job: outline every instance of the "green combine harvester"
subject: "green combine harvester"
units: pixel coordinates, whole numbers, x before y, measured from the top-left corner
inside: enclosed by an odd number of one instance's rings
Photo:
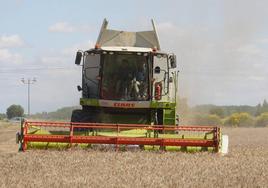
[[[212,151],[216,152],[227,153],[228,147],[228,136],[221,134],[221,128],[214,126],[183,126],[179,125],[179,115],[176,107],[178,106],[178,69],[175,55],[161,50],[155,25],[152,19],[153,30],[149,31],[135,32],[130,32],[107,29],[108,23],[106,18],[102,25],[99,36],[96,43],[95,48],[84,51],[78,51],[75,60],[75,64],[81,66],[82,70],[82,84],[76,87],[82,94],[80,101],[81,109],[74,110],[72,114],[71,121],[66,123],[56,122],[27,122],[22,123],[21,132],[17,134],[17,139],[20,144],[21,150],[26,150],[27,146],[41,145],[52,146],[59,144],[69,146],[73,144],[84,146],[89,146],[102,144],[115,146],[116,149],[136,146],[140,148],[151,149],[176,150],[189,151]]]

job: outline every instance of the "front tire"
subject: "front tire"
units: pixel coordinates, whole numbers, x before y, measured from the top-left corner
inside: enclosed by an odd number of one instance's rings
[[[92,115],[87,111],[82,110],[78,109],[77,110],[73,110],[71,118],[71,122],[76,122],[89,123],[93,122],[92,119]]]
[[[83,110],[77,109],[78,110],[73,110],[72,113],[71,119],[71,123],[92,123],[92,117],[89,112]],[[86,131],[90,130],[91,132],[92,128],[75,128],[75,130],[80,131]]]

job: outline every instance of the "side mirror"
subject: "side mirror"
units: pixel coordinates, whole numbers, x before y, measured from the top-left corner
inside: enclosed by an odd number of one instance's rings
[[[169,56],[170,67],[172,68],[176,68],[177,66],[176,59],[176,55],[173,54]]]
[[[82,88],[79,84],[77,87],[78,92],[79,91],[83,90],[82,89]]]
[[[160,67],[158,65],[156,68],[155,66],[154,72],[155,74],[159,74],[160,72]]]
[[[83,55],[81,51],[78,51],[76,55],[75,62],[76,65],[80,65],[82,57],[82,55]]]

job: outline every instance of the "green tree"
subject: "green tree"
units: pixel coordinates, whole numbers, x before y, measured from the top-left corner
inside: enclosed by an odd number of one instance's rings
[[[34,119],[39,119],[56,120],[60,120],[69,121],[71,117],[72,113],[73,110],[77,109],[81,109],[81,107],[79,106],[74,106],[72,107],[64,107],[52,112],[44,112],[40,113],[32,114],[30,117]]]
[[[0,113],[0,120],[4,120],[2,119],[6,118],[6,114],[2,113]]]
[[[261,114],[261,115],[257,117],[256,126],[257,127],[268,127],[268,112],[264,113]]]
[[[230,116],[225,120],[224,124],[229,126],[236,127],[249,127],[254,126],[254,118],[248,113],[242,112],[244,113],[235,113]]]
[[[255,122],[253,117],[248,113],[243,112],[245,113],[240,113],[240,118],[239,127],[253,127]]]
[[[263,101],[262,108],[261,112],[263,113],[268,112],[268,101],[267,103],[266,99]]]
[[[256,107],[256,109],[255,116],[259,116],[261,114],[262,110],[262,105],[260,104],[259,103]]]
[[[24,110],[20,105],[16,105],[14,104],[10,106],[7,108],[6,114],[8,119],[10,119],[14,117],[19,117],[23,116],[24,112]]]
[[[213,115],[216,115],[220,117],[221,118],[225,117],[224,116],[224,112],[222,108],[220,107],[215,107],[211,109],[210,109],[209,113]]]
[[[207,118],[208,124],[211,125],[216,125],[217,126],[223,124],[221,122],[221,118],[217,115],[215,114],[211,114],[213,115],[208,115]]]
[[[235,127],[238,127],[239,123],[239,113],[234,113],[231,115],[225,120],[224,125]]]
[[[220,117],[218,115],[204,114],[196,114],[196,116],[195,114],[193,118],[192,116],[190,123],[194,125],[212,125],[210,126],[219,125],[223,124],[221,122],[221,121]]]

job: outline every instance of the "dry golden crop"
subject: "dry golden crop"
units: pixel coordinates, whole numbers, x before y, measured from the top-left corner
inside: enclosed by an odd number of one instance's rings
[[[267,187],[268,183],[268,128],[240,128],[226,129],[223,131],[229,135],[230,144],[229,149],[229,154],[225,156],[211,153],[196,153],[192,154],[179,152],[125,151],[125,152],[106,151],[90,149],[89,150],[73,149],[66,151],[38,150],[30,150],[24,153],[14,152],[15,144],[14,146],[15,125],[8,128],[0,128],[0,138],[5,135],[5,139],[0,139],[0,187],[7,187],[91,187]]]

